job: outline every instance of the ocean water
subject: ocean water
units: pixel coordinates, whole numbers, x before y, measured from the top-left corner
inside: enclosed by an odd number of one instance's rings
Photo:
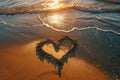
[[[59,0],[59,5],[57,8],[61,7],[58,11],[54,11],[57,5],[53,4],[53,0],[0,0],[0,54],[2,58],[2,53],[6,53],[7,54],[11,53],[10,51],[6,52],[2,50],[6,50],[12,46],[16,45],[19,46],[23,45],[46,38],[50,38],[57,39],[60,37],[65,36],[70,36],[76,39],[78,43],[79,47],[79,49],[75,58],[76,59],[83,59],[94,65],[94,66],[103,71],[112,79],[110,80],[119,80],[120,78],[120,25],[120,6],[119,1],[115,3],[111,2],[108,2],[104,0]],[[0,64],[1,68],[2,71],[2,67],[6,67],[5,66]],[[7,80],[3,77],[0,77],[4,80]],[[73,6],[77,6],[77,8],[73,8]],[[4,63],[4,61],[0,61],[0,63]],[[1,72],[0,76],[4,75]],[[65,8],[68,7],[67,9],[63,9],[61,8]],[[76,80],[80,80],[77,77]],[[100,80],[98,79],[93,79],[96,80]],[[78,69],[79,71],[79,66]],[[27,79],[30,80],[32,79]]]

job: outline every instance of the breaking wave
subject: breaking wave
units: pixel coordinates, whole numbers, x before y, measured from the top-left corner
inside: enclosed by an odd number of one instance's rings
[[[98,13],[107,13],[116,12],[120,12],[120,8],[105,7],[98,6],[94,5],[86,6],[82,6],[70,5],[72,6],[58,7],[60,8],[50,9],[52,8],[46,9],[41,9],[37,7],[39,6],[33,6],[25,7],[21,7],[9,9],[1,9],[0,11],[0,15],[5,15],[3,14],[12,15],[17,14],[32,13],[44,13],[57,12],[69,10],[76,10],[85,12]]]
[[[119,4],[115,5],[117,4],[112,4],[112,5],[107,3],[107,4],[105,3],[101,5],[97,4],[101,1],[91,0],[91,2],[88,0],[78,0],[72,1],[74,0],[69,1],[70,3],[57,8],[46,8],[42,6],[47,2],[43,0],[36,0],[38,1],[31,0],[29,5],[25,6],[18,6],[17,3],[18,5],[17,1],[15,2],[12,1],[11,4],[14,4],[15,7],[11,6],[13,7],[5,8],[1,8],[1,5],[0,8],[0,15],[8,15],[25,14],[27,13],[32,14],[39,14],[43,16],[42,14],[46,14],[66,12],[72,10],[76,11],[76,13],[81,14],[82,11],[83,12],[85,13],[82,13],[83,17],[77,18],[75,20],[76,24],[72,24],[72,27],[69,29],[68,30],[64,29],[59,29],[51,25],[44,20],[43,17],[37,16],[40,22],[44,25],[53,29],[53,30],[65,32],[70,32],[76,30],[81,30],[89,28],[94,28],[105,31],[111,31],[117,33],[115,34],[120,34],[119,23],[120,20],[118,16],[119,16],[120,8]],[[15,26],[15,25],[6,21],[2,20],[3,21],[0,21],[1,24],[9,25],[11,26]],[[85,17],[87,16],[83,14],[86,13],[91,14],[88,16],[93,15],[95,16],[89,17]],[[114,15],[114,16],[108,16],[110,18],[103,18],[107,15],[103,15],[106,14]],[[26,0],[24,3],[24,5],[28,4]],[[80,23],[80,21],[86,22],[84,24]],[[4,1],[0,3],[2,4],[2,7],[4,2]],[[33,26],[31,25],[27,23],[28,24],[24,24],[26,25]],[[83,27],[77,27],[79,26],[85,26]],[[65,3],[68,3],[67,0],[66,1]],[[77,19],[79,19],[78,23],[77,20]],[[10,1],[12,0],[8,1],[8,4]],[[99,25],[96,25],[94,24],[98,24]],[[49,0],[48,0],[48,4],[49,2]],[[69,24],[70,23],[72,22],[67,23]],[[20,1],[22,0],[17,0]],[[88,4],[91,3],[93,4]],[[90,25],[93,24],[95,25]],[[117,3],[119,3],[118,1]],[[113,17],[115,16],[117,17],[115,17]],[[68,26],[70,25],[66,25]],[[100,28],[99,26],[100,24]],[[61,1],[62,3],[62,0]],[[9,5],[10,7],[10,4]]]

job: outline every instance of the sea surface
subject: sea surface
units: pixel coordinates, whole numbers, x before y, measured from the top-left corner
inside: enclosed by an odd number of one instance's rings
[[[120,80],[120,7],[119,0],[115,3],[102,0],[59,0],[59,3],[55,3],[51,0],[0,0],[0,80],[52,80],[50,79],[59,80],[96,80]],[[65,64],[63,71],[62,78],[57,77],[56,68],[52,65],[46,62],[42,63],[38,58],[35,51],[36,44],[42,39],[50,38],[56,40],[64,36],[68,36],[72,37],[77,40],[79,47],[76,56],[73,58],[69,59],[68,64]],[[55,11],[56,8],[59,8],[59,10]],[[77,5],[77,8],[72,8]],[[62,9],[67,7],[67,9]],[[40,12],[35,12],[37,10]]]

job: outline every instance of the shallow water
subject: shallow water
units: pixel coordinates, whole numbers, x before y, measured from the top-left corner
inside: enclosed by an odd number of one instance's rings
[[[41,63],[37,57],[36,58],[35,50],[35,46],[37,44],[32,41],[34,41],[48,38],[57,39],[60,37],[67,35],[72,37],[76,39],[77,40],[79,45],[79,49],[75,58],[69,60],[68,64],[66,64],[64,69],[63,70],[63,78],[61,79],[65,80],[67,79],[69,80],[73,78],[77,80],[80,78],[83,80],[88,80],[87,78],[94,80],[103,80],[103,78],[96,75],[97,73],[106,78],[106,76],[110,76],[113,80],[120,79],[120,62],[119,64],[120,58],[120,13],[118,12],[111,12],[113,11],[106,12],[102,12],[98,13],[91,11],[84,11],[76,9],[71,9],[67,10],[62,10],[58,12],[47,12],[41,13],[43,12],[37,13],[27,13],[21,14],[17,13],[13,15],[9,15],[1,14],[0,17],[0,56],[1,54],[0,61],[0,71],[3,71],[0,75],[3,80],[10,80],[17,79],[29,80],[33,79],[34,80],[35,77],[40,75],[41,72],[42,76],[43,77],[37,79],[44,79],[46,75],[46,74],[43,74],[46,70],[46,73],[48,72],[48,78],[51,78],[58,79],[54,72],[55,70],[52,65],[48,65],[47,63]],[[35,5],[39,5],[39,9],[45,9],[45,10],[49,8],[49,4],[52,4],[52,1],[48,0],[0,0],[0,11],[4,9],[9,9],[19,7],[23,7],[23,8]],[[98,0],[63,0],[65,1],[60,0],[60,4],[63,6],[69,6],[73,5],[82,6],[82,8],[90,7],[88,8],[92,10],[97,6],[97,10],[100,10],[98,9],[103,7],[112,8],[120,8],[120,6],[117,2],[117,4]],[[73,74],[68,70],[71,69],[73,73],[79,70],[77,74],[74,76],[70,76]],[[77,66],[75,68],[71,68],[76,60],[78,62],[73,66]],[[30,78],[32,77],[28,75],[34,75],[34,77]],[[49,74],[49,70],[54,70],[52,71]],[[30,69],[28,69],[27,68],[31,65]],[[81,76],[77,75],[78,73],[82,75]],[[102,70],[102,72],[98,72],[100,71],[98,69]],[[6,76],[10,76],[8,78],[4,77]],[[93,76],[96,76],[97,78],[93,78]],[[85,67],[87,63],[88,67]],[[89,67],[90,65],[90,69],[86,69]],[[33,70],[35,74],[32,73]],[[16,47],[11,47],[11,46],[15,46]],[[26,71],[24,72],[25,69],[27,69]],[[83,64],[82,66],[79,64]],[[33,42],[33,46],[32,43],[30,42]],[[51,66],[51,68],[48,67]],[[26,45],[28,44],[29,46]],[[82,60],[83,62],[80,61]],[[25,65],[22,64],[24,63]],[[44,67],[39,67],[42,66]],[[9,73],[12,72],[11,74]],[[30,77],[25,77],[28,76]]]

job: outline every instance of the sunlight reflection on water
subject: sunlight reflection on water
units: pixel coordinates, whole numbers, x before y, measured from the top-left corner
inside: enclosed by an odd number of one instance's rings
[[[64,16],[58,14],[54,14],[50,16],[47,17],[49,18],[47,18],[50,23],[53,24],[62,24],[62,21],[64,21]]]

